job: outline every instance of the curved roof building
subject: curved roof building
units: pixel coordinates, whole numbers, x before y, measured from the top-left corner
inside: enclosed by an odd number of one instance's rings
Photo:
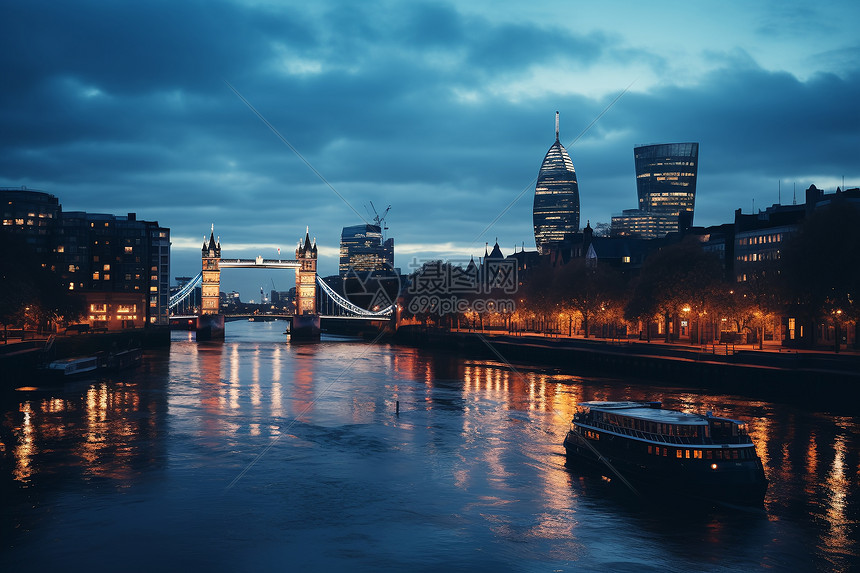
[[[536,246],[539,252],[543,253],[549,243],[562,241],[567,234],[575,233],[579,230],[580,214],[580,200],[577,180],[573,164],[568,153],[559,141],[558,112],[556,112],[556,139],[546,154],[540,169],[535,190],[533,213],[533,220]]]
[[[634,147],[635,168],[639,209],[647,213],[677,217],[679,230],[685,230],[692,225],[695,201],[698,155],[698,143],[693,142],[671,143]]]

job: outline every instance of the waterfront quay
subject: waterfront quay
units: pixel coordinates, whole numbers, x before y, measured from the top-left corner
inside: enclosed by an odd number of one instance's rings
[[[506,360],[521,364],[552,366],[578,372],[652,380],[682,388],[717,390],[773,399],[780,399],[803,403],[831,404],[833,395],[855,394],[860,386],[860,354],[850,351],[838,353],[803,350],[788,350],[771,344],[761,351],[754,345],[715,344],[702,346],[651,341],[593,339],[550,336],[534,334],[517,335],[495,332],[456,331],[412,326],[398,329],[395,340],[403,344],[455,352],[466,356]],[[840,406],[857,412],[860,408],[849,402]]]
[[[680,387],[652,380],[516,362],[507,356],[488,358],[324,335],[319,343],[290,344],[278,322],[244,322],[228,324],[223,342],[196,342],[192,332],[173,331],[171,346],[149,349],[140,368],[58,386],[45,386],[3,395],[0,404],[0,561],[8,570],[239,571],[405,571],[849,571],[857,563],[860,513],[860,418],[856,415],[716,390]],[[761,508],[702,505],[679,497],[637,495],[612,478],[566,461],[562,443],[578,403],[589,400],[661,400],[666,408],[744,419],[770,482]]]

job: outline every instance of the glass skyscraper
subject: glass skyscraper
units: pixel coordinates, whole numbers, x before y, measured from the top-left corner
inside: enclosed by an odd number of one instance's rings
[[[558,112],[556,112],[556,139],[546,154],[540,169],[535,190],[533,213],[533,220],[536,246],[539,252],[544,253],[548,244],[564,240],[566,235],[575,233],[579,230],[580,214],[580,200],[577,180],[573,164],[568,153],[559,141]]]
[[[339,274],[344,277],[351,270],[360,273],[376,271],[393,271],[394,259],[394,239],[390,238],[384,241],[381,226],[369,224],[363,224],[343,228],[341,237],[339,267]]]
[[[634,154],[639,210],[651,214],[678,217],[678,230],[686,230],[692,225],[695,201],[698,155],[698,143],[670,143],[635,147]]]

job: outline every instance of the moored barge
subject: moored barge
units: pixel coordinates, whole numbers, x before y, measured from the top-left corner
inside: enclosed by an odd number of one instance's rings
[[[762,505],[768,483],[759,457],[742,421],[713,416],[709,411],[706,415],[692,414],[662,408],[661,402],[609,402],[594,401],[580,403],[564,442],[568,460],[582,459],[599,464],[609,477],[617,477],[636,488],[643,486],[710,500],[749,505]]]

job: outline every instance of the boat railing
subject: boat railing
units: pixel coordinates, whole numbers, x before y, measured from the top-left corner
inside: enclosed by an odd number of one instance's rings
[[[605,423],[592,420],[579,420],[583,422],[598,428],[642,439],[670,444],[700,445],[704,443],[701,437],[695,436],[669,436],[662,434],[657,434]]]

